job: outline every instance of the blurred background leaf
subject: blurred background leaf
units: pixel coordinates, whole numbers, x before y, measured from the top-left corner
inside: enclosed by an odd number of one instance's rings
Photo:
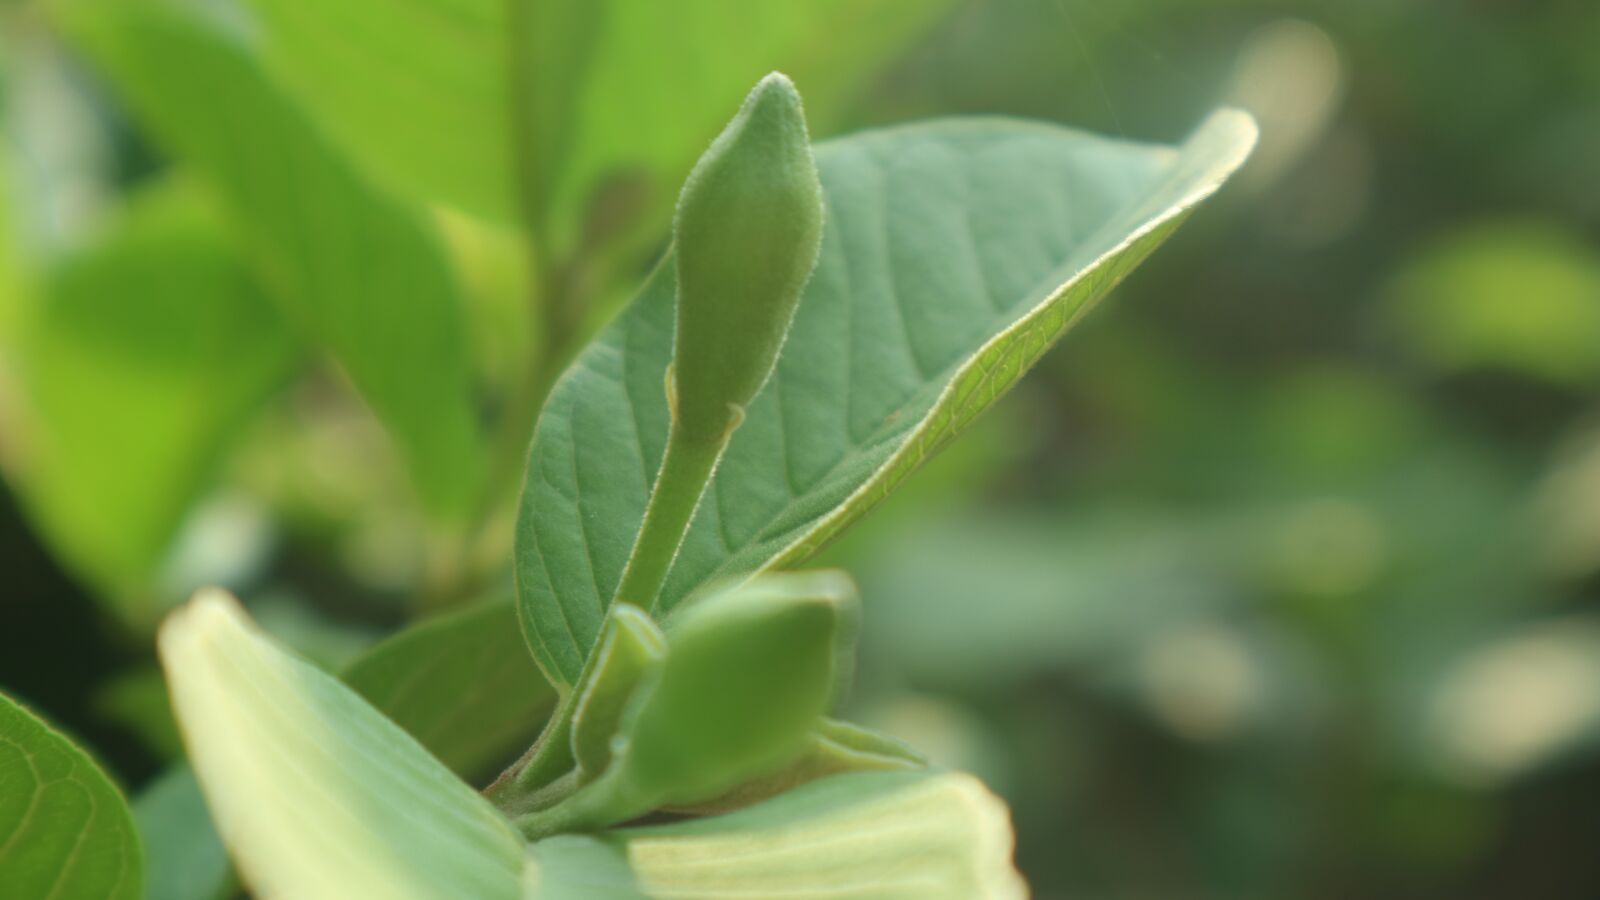
[[[134,799],[133,812],[145,853],[148,897],[170,900],[216,900],[229,895],[233,875],[226,851],[211,823],[199,785],[192,770],[184,763],[170,768],[150,784]]]
[[[229,23],[197,6],[164,1],[128,3],[92,1],[64,6],[69,29],[155,134],[196,169],[216,195],[239,239],[242,252],[294,324],[328,348],[393,434],[414,475],[419,493],[430,508],[449,517],[464,517],[476,500],[483,460],[457,286],[433,232],[415,212],[376,190],[335,151],[269,79]]]
[[[300,351],[286,326],[182,184],[162,184],[140,195],[106,234],[41,276],[37,298],[21,298],[15,360],[22,397],[15,472],[26,500],[62,558],[115,601],[130,622],[149,627],[164,610],[155,588],[160,568],[187,513],[215,475],[222,456],[254,412],[286,381]]]

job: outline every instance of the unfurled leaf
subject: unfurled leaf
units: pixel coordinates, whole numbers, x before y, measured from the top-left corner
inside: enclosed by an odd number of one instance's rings
[[[278,648],[249,622],[234,600],[221,592],[207,591],[173,614],[161,629],[160,649],[189,756],[219,830],[249,888],[260,896],[315,900],[358,897],[415,898],[466,897],[511,900],[520,896],[523,845],[504,818],[402,730],[335,678]]]
[[[436,235],[415,212],[376,190],[345,161],[267,76],[228,19],[213,7],[176,0],[86,0],[57,6],[71,32],[155,136],[210,187],[227,212],[243,254],[292,322],[327,347],[395,438],[426,504],[439,513],[462,513],[475,498],[482,462],[457,288]]]
[[[714,592],[688,606],[669,625],[665,658],[651,662],[626,704],[603,772],[554,805],[517,820],[526,835],[541,836],[565,830],[586,830],[626,820],[662,807],[690,806],[716,798],[750,779],[774,774],[803,753],[832,696],[836,642],[844,608],[854,602],[853,588],[846,579],[830,572],[769,576],[729,590]]]
[[[141,847],[130,811],[120,792],[86,753],[5,695],[0,694],[0,897],[64,900],[136,900],[143,896],[144,865]]]
[[[43,274],[38,297],[21,299],[16,355],[24,425],[13,479],[52,548],[136,624],[153,626],[163,606],[156,592],[159,571],[189,509],[208,486],[222,456],[242,427],[288,376],[299,352],[282,318],[182,184],[164,184],[136,198],[125,215],[111,222],[104,236]]]
[[[823,249],[773,378],[750,406],[716,472],[656,603],[665,612],[707,582],[799,563],[884,497],[921,462],[987,407],[1229,176],[1248,154],[1256,129],[1244,114],[1223,111],[1179,148],[1133,144],[1040,124],[996,119],[941,122],[873,132],[822,144],[815,150],[827,201]],[[661,386],[672,351],[675,268],[663,263],[626,311],[582,354],[553,393],[534,437],[517,536],[517,573],[523,625],[531,646],[550,678],[569,686],[578,675],[615,593],[666,445],[669,414]]]
[[[1026,897],[1026,888],[1010,861],[1013,841],[1006,807],[971,776],[955,773],[905,772],[844,775],[821,780],[739,812],[672,825],[621,830],[594,837],[564,836],[535,843],[530,866],[531,897],[541,900],[579,900],[583,898],[754,897],[788,896],[867,897],[883,900],[1005,900]]]
[[[374,707],[404,729],[450,769],[467,780],[477,780],[512,759],[536,735],[555,706],[557,696],[530,657],[516,627],[514,606],[508,602],[494,601],[418,623],[371,647],[344,670],[343,679]]]
[[[145,895],[153,900],[215,900],[228,896],[233,877],[227,854],[211,822],[203,795],[191,769],[186,764],[176,764],[145,789],[134,800],[133,813],[145,850],[148,889]]]

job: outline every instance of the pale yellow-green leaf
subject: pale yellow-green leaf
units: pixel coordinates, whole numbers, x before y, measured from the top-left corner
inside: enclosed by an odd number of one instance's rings
[[[253,625],[233,599],[221,591],[205,591],[170,617],[160,634],[160,652],[189,754],[218,828],[248,887],[259,897],[304,900],[364,898],[517,898],[523,860],[522,842],[502,816],[405,733],[338,680],[276,646]]]
[[[969,774],[918,771],[843,775],[819,781],[736,813],[665,826],[620,830],[594,837],[562,836],[534,844],[528,876],[531,899],[544,900],[717,897],[722,898],[824,897],[881,900],[1005,900],[1027,896],[1026,886],[1012,864],[1013,838],[1006,806]]]

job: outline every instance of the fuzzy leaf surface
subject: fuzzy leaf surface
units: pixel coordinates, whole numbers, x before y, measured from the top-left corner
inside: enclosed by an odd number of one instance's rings
[[[1222,110],[1178,148],[1106,139],[1059,127],[1002,119],[955,120],[870,132],[816,146],[827,206],[822,251],[775,373],[747,411],[696,513],[657,603],[664,614],[703,584],[799,563],[880,501],[923,461],[988,407],[1240,165],[1254,143],[1255,125],[1242,113]],[[631,549],[665,445],[670,414],[661,384],[672,353],[675,286],[671,259],[659,266],[633,302],[575,361],[551,395],[532,442],[516,539],[516,571],[523,626],[541,668],[563,689],[573,683],[596,639]]]

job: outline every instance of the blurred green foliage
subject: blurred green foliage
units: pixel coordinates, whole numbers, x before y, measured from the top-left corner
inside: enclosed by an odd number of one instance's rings
[[[695,43],[670,60],[638,57],[652,92],[626,104],[606,82],[550,115],[586,123],[563,147],[575,175],[553,193],[551,246],[585,256],[528,264],[485,205],[507,202],[486,168],[451,163],[473,148],[445,95],[345,118],[365,81],[341,77],[322,95],[274,75],[289,45],[267,55],[260,82],[303,105],[324,149],[385,205],[399,207],[449,272],[467,361],[451,379],[489,419],[519,402],[519,383],[550,329],[587,332],[637,280],[654,250],[645,237],[722,111],[763,70],[786,67],[810,100],[818,135],[920,116],[975,112],[1035,116],[1142,139],[1175,139],[1218,101],[1245,105],[1263,122],[1263,147],[1236,187],[1121,289],[1123,294],[873,520],[829,552],[860,575],[865,649],[853,704],[864,720],[985,778],[1013,804],[1023,868],[1040,897],[1590,897],[1600,893],[1600,864],[1590,850],[1600,813],[1600,163],[1600,8],[1591,3],[1392,0],[968,0],[951,6],[884,3],[872,23],[841,26],[826,2],[751,26],[744,4],[711,5],[686,33],[750,35],[749,58],[732,56],[733,38]],[[305,645],[351,647],[412,614],[501,585],[509,527],[498,508],[477,536],[425,513],[372,388],[337,342],[291,316],[263,261],[229,224],[229,190],[168,159],[87,60],[31,5],[4,8],[5,217],[0,270],[0,464],[30,532],[0,537],[23,586],[59,584],[51,559],[77,587],[8,590],[0,605],[0,685],[45,696],[39,659],[101,654],[137,677],[150,655],[143,629],[198,581],[218,581],[297,611],[278,620]],[[93,690],[44,710],[68,725],[153,707],[145,687],[112,688],[99,661]],[[519,298],[540,278],[571,285],[576,311],[532,323]],[[134,782],[151,774],[151,753],[111,730],[99,749]],[[618,24],[613,55],[667,26],[647,17]],[[79,603],[68,628],[36,629],[42,603]],[[374,140],[385,126],[431,127],[414,142]],[[313,360],[316,345],[343,360],[350,379]],[[700,123],[661,112],[681,103],[710,118]],[[624,127],[642,121],[652,141],[635,147]],[[113,612],[96,626],[84,594]],[[784,49],[756,37],[808,35]]]

